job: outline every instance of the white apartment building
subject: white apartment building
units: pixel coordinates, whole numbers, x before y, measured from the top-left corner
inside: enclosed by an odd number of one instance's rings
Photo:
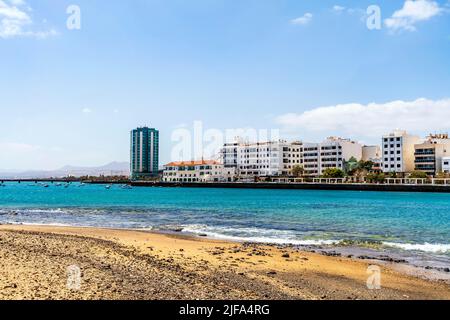
[[[438,134],[436,135],[429,135],[422,143],[414,145],[415,151],[414,155],[415,157],[415,170],[426,172],[429,176],[435,176],[441,172],[443,172],[443,158],[450,156],[450,140],[447,134]]]
[[[212,160],[203,160],[199,161],[175,162],[164,165],[163,180],[165,182],[231,182],[235,180],[236,172],[235,168],[230,167],[226,168],[222,163]]]
[[[256,177],[279,176],[284,176],[289,175],[293,168],[297,165],[302,165],[302,142],[293,142],[291,143],[281,140],[268,142],[252,143],[234,142],[225,144],[221,151],[222,162],[226,168],[235,168],[238,175],[244,179],[250,179]]]
[[[225,167],[230,168],[237,168],[238,164],[238,149],[242,143],[238,142],[231,142],[233,143],[228,143],[224,144],[224,146],[221,151],[221,155],[222,161]]]
[[[415,150],[414,145],[418,144],[422,141],[418,136],[409,135],[406,131],[400,130],[395,130],[395,131],[382,137],[383,172],[388,173],[405,173],[415,171],[415,155],[414,157]]]
[[[303,166],[303,159],[302,155],[303,151],[303,143],[298,141],[297,142],[293,142],[288,145],[283,147],[283,163],[282,174],[285,175],[290,175],[295,166]]]
[[[236,173],[240,178],[247,179],[258,177],[281,176],[287,176],[291,174],[294,167],[298,165],[303,167],[305,176],[320,176],[327,168],[335,168],[344,169],[344,162],[353,157],[358,160],[362,160],[362,145],[353,141],[336,137],[331,137],[320,143],[310,143],[278,141],[273,142],[253,143],[241,143],[237,142],[225,144],[221,152],[223,162],[225,167],[236,168]]]
[[[321,171],[320,170],[320,143],[304,143],[303,146],[303,155],[302,153],[303,162],[304,174],[307,176],[319,176]]]
[[[287,174],[284,169],[284,156],[288,154],[289,144],[285,141],[277,141],[275,142],[268,142],[244,144],[239,145],[238,150],[237,167],[237,171],[240,177],[245,178],[275,176],[279,176]]]
[[[442,172],[445,173],[450,173],[450,157],[443,157],[442,160]]]
[[[362,145],[354,141],[348,139],[344,139],[337,137],[330,137],[320,144],[319,175],[323,174],[323,171],[327,169],[332,168],[344,169],[344,162],[349,160],[353,157],[358,161],[362,159]]]

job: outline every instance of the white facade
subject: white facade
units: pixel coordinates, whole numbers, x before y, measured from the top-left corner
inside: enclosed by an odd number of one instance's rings
[[[221,163],[211,160],[207,161],[203,160],[201,161],[173,162],[164,166],[163,179],[164,182],[230,182],[234,181],[236,173],[235,168],[227,168]]]
[[[383,163],[382,168],[384,173],[405,173],[415,171],[415,158],[414,154],[415,152],[414,145],[420,143],[421,139],[416,136],[410,135],[405,131],[397,130],[389,134],[382,137],[382,149]]]
[[[421,143],[414,146],[415,150],[415,170],[426,172],[429,175],[435,176],[441,172],[443,172],[443,158],[450,156],[450,141],[447,134],[440,134],[438,135],[431,135],[427,137],[425,141]]]
[[[358,161],[362,159],[362,145],[354,141],[348,139],[344,139],[337,137],[331,137],[326,140],[320,144],[320,158],[319,162],[320,164],[319,175],[323,174],[326,169],[333,168],[344,169],[344,162],[349,160],[353,157]]]
[[[306,176],[318,176],[320,173],[320,143],[303,143],[303,151],[302,155],[304,172]]]
[[[234,168],[241,179],[251,179],[255,177],[282,176],[288,176],[296,165],[302,165],[302,142],[295,142],[289,143],[285,141],[270,141],[272,142],[250,143],[235,142],[225,144],[221,152],[222,162],[226,168]]]
[[[270,142],[246,144],[241,144],[238,148],[237,171],[240,177],[245,178],[271,176],[279,176],[283,175],[283,158],[285,151],[289,146],[287,142],[283,141],[279,141],[275,142]]]
[[[231,143],[226,143],[222,149],[221,152],[222,161],[225,167],[233,168],[237,168],[238,164],[238,149],[241,143],[237,142],[233,142]]]
[[[304,175],[315,177],[321,175],[323,171],[329,168],[335,168],[344,169],[344,162],[353,157],[358,160],[362,160],[362,145],[351,140],[334,137],[331,137],[321,143],[309,143],[295,142],[289,143],[285,141],[268,142],[260,143],[234,143],[226,144],[222,150],[223,163],[227,166],[236,168],[236,172],[239,177],[243,179],[248,179],[256,177],[262,177],[287,176],[291,175],[295,166],[301,166],[304,170]]]
[[[442,160],[442,172],[446,173],[450,173],[450,157],[443,157]]]
[[[302,155],[303,151],[303,143],[301,142],[293,142],[288,145],[289,146],[284,146],[283,149],[283,163],[282,174],[285,175],[290,175],[295,166],[303,166],[303,159]]]

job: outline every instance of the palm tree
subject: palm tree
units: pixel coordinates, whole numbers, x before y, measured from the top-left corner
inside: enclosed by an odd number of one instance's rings
[[[304,170],[303,166],[299,165],[294,165],[292,171],[292,175],[296,177],[303,177],[304,173],[305,170]]]

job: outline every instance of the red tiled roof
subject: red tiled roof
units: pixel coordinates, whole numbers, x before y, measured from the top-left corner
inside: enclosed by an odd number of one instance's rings
[[[190,161],[176,162],[172,162],[165,165],[166,167],[170,167],[189,166],[208,165],[219,165],[220,163],[214,160],[203,160],[199,161]]]

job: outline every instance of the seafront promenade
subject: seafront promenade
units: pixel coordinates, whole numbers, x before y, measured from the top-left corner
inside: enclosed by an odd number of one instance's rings
[[[179,183],[157,182],[134,181],[129,184],[134,187],[174,187],[197,188],[223,188],[246,189],[287,189],[310,190],[331,190],[354,191],[369,191],[392,192],[427,192],[450,193],[450,184],[383,184],[361,183],[329,183],[311,182],[295,183],[273,182],[230,182],[222,183],[218,182],[206,183]]]
[[[5,183],[36,183],[34,184],[47,183],[54,184],[61,183],[114,184],[129,185],[133,187],[163,187],[172,188],[176,187],[193,188],[215,188],[238,189],[288,189],[311,190],[373,191],[386,192],[427,192],[450,193],[450,179],[410,179],[404,178],[388,179],[383,183],[354,182],[354,181],[342,179],[316,178],[312,179],[290,178],[277,178],[270,182],[173,182],[151,181],[135,181],[127,179],[113,180],[88,180],[77,178],[72,178],[68,179],[62,178],[50,179],[0,179],[0,186],[5,186]]]

